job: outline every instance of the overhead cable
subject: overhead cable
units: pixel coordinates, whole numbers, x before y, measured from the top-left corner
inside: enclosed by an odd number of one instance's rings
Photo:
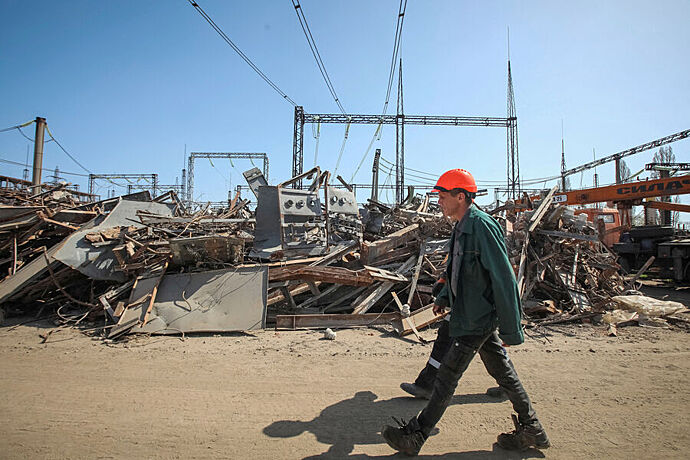
[[[346,115],[346,112],[342,104],[337,95],[319,52],[316,44],[307,22],[303,9],[298,0],[291,0],[303,31],[321,74],[330,92],[342,114]]]
[[[85,171],[91,174],[93,174],[91,171],[84,166],[72,155],[57,141],[51,132],[47,124],[46,125],[45,127],[47,132],[50,137],[60,148],[66,155],[80,167]]]
[[[294,106],[298,105],[262,72],[235,44],[223,31],[203,9],[199,6],[197,2],[193,0],[187,0],[197,11],[211,26],[221,37],[245,62],[268,84],[287,101]]]
[[[391,92],[395,71],[395,63],[396,63],[402,37],[402,30],[407,1],[408,0],[400,0],[398,15],[397,20],[393,51],[385,100],[382,112],[383,116],[386,114]],[[352,177],[351,181],[352,181],[366,159],[377,136],[380,136],[382,129],[382,124],[380,123],[377,127],[371,141]]]
[[[27,168],[29,167],[29,165],[22,163],[10,160],[2,159],[0,157],[0,162],[14,165],[21,166]],[[76,173],[72,172],[60,171],[60,174],[70,175],[84,177],[88,177],[88,174]],[[49,172],[54,172],[54,170],[46,168],[42,168],[41,167],[42,171]]]
[[[350,182],[353,182],[355,176],[358,172],[363,164],[369,153],[372,147],[374,142],[379,134],[382,128],[382,123],[379,123],[367,149],[366,150],[357,167],[350,179]]]
[[[388,82],[386,96],[382,113],[384,115],[386,114],[393,83],[397,58],[402,38],[402,32],[407,1],[408,0],[400,0],[399,10],[398,15],[395,34],[393,52],[392,56]]]
[[[345,147],[348,138],[350,126],[351,126],[351,122],[350,124],[349,120],[346,126],[343,140],[337,159],[333,175],[336,176]]]
[[[35,122],[35,120],[31,120],[22,124],[17,125],[2,129],[0,129],[0,133],[8,131],[25,127]]]

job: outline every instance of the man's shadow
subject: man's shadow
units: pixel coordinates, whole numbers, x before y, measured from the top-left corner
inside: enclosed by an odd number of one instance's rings
[[[288,420],[276,421],[263,429],[264,434],[276,438],[286,438],[298,436],[305,432],[311,432],[320,443],[330,445],[328,451],[310,458],[371,458],[367,456],[350,456],[356,445],[370,445],[386,443],[379,432],[385,424],[396,425],[389,415],[394,415],[404,421],[415,415],[426,405],[426,401],[407,397],[398,397],[386,400],[377,400],[377,395],[370,391],[359,391],[351,398],[340,401],[323,409],[319,415],[310,421]],[[509,452],[499,449],[495,451],[482,451],[458,453],[454,456],[430,457],[426,458],[456,458],[473,459],[518,458],[543,457],[539,451],[535,450],[528,451],[522,455],[511,457]],[[469,394],[467,395],[454,395],[450,404],[498,403],[506,400],[502,398],[495,398],[482,394]],[[532,453],[529,457],[524,455]]]

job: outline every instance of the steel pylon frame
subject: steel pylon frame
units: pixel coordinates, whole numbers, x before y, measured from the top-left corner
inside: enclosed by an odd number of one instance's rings
[[[117,179],[123,179],[128,181],[132,179],[139,180],[147,180],[151,185],[150,189],[153,196],[157,196],[158,184],[158,174],[152,173],[154,174],[89,174],[89,183],[88,187],[89,193],[93,195],[94,184],[96,180],[103,179],[110,181]],[[148,187],[143,189],[149,189]]]
[[[510,64],[508,61],[508,104],[507,117],[482,117],[460,116],[430,115],[407,115],[403,113],[401,78],[399,83],[398,106],[398,112],[394,115],[346,114],[310,114],[305,112],[302,106],[295,106],[293,142],[293,163],[292,176],[296,177],[303,173],[303,159],[304,125],[308,123],[315,123],[389,125],[396,125],[396,199],[399,203],[404,195],[404,125],[411,125],[501,127],[507,129],[508,189],[517,196],[520,189],[517,122]],[[293,184],[294,188],[301,188],[301,181]]]
[[[232,152],[190,152],[188,160],[188,165],[186,173],[187,184],[186,191],[186,199],[187,203],[193,203],[194,179],[194,160],[197,158],[216,158],[239,159],[258,159],[263,161],[263,174],[267,181],[269,176],[269,161],[266,153]]]

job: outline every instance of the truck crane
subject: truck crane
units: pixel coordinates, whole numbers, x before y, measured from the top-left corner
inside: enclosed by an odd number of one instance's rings
[[[599,226],[602,242],[612,249],[619,257],[619,264],[627,271],[638,269],[652,256],[656,258],[655,265],[668,270],[676,281],[690,281],[690,234],[676,229],[669,225],[650,225],[631,227],[631,209],[635,204],[662,210],[690,212],[690,205],[657,201],[642,201],[657,198],[690,193],[690,174],[678,176],[666,177],[563,192],[554,195],[553,202],[575,206],[605,202],[610,208],[587,208],[575,210],[576,214],[585,213],[592,222]],[[526,200],[515,203],[519,207],[525,204]]]

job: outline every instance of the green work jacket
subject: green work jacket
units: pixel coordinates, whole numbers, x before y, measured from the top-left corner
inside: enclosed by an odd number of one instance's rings
[[[454,337],[470,335],[482,335],[490,332],[498,327],[499,336],[506,345],[517,345],[523,343],[524,339],[521,323],[520,303],[518,289],[513,269],[508,259],[503,233],[499,225],[491,216],[472,205],[468,210],[459,238],[456,238],[457,225],[451,234],[450,249],[446,271],[446,283],[436,299],[436,304],[443,307],[451,307],[450,335]],[[453,253],[462,258],[459,264],[459,274],[454,296],[449,285],[452,281]],[[456,251],[454,247],[457,243],[462,246]]]

